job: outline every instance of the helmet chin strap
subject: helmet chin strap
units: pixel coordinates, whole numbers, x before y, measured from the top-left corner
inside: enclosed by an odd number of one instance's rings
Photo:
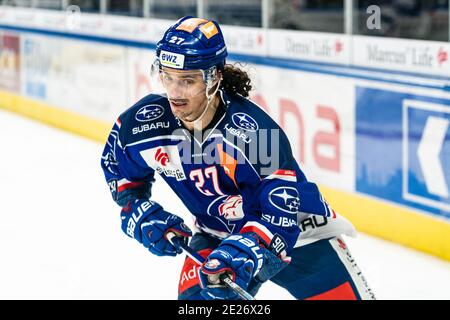
[[[207,103],[201,115],[195,119],[190,121],[186,120],[182,120],[188,123],[193,123],[195,129],[201,129],[201,127],[200,122],[205,115],[211,104],[212,99],[216,94],[217,93],[220,86],[221,79],[220,78],[216,85],[216,87],[213,93],[211,94],[208,93],[208,91],[212,88],[206,88]]]

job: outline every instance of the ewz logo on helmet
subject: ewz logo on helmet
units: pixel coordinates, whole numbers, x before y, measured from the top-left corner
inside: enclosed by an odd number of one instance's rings
[[[183,69],[184,67],[184,55],[171,52],[163,51],[161,51],[160,58],[161,65],[168,67],[179,69]]]

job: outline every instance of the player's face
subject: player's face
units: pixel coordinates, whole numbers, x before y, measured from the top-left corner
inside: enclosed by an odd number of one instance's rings
[[[198,118],[202,113],[207,103],[206,90],[206,86],[204,82],[202,70],[178,70],[166,68],[162,68],[160,74],[160,78],[167,94],[173,114],[182,120],[188,121],[192,121]]]

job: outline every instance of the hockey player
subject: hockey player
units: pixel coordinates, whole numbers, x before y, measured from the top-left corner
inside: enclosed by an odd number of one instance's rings
[[[165,95],[149,94],[120,115],[109,136],[102,157],[101,164],[113,198],[121,208],[122,230],[158,256],[174,256],[180,253],[166,238],[169,231],[189,241],[190,246],[207,260],[202,266],[197,266],[193,260],[186,258],[181,274],[178,295],[179,299],[238,299],[238,295],[222,283],[220,275],[227,272],[239,286],[254,295],[265,281],[270,280],[286,289],[297,299],[371,299],[373,296],[340,235],[354,233],[353,225],[335,213],[323,199],[316,184],[308,181],[293,157],[288,139],[282,129],[261,109],[247,98],[252,85],[245,71],[226,63],[227,51],[221,29],[216,22],[198,18],[184,17],[171,26],[157,45],[155,62],[153,68],[165,91]],[[151,189],[155,172],[161,175],[195,217],[193,233],[178,215],[165,211],[161,205],[151,200]]]

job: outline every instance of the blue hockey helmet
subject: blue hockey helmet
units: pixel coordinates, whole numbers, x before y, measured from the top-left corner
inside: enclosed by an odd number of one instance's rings
[[[157,43],[156,52],[157,60],[160,67],[166,67],[183,70],[207,70],[215,66],[219,70],[223,69],[227,55],[227,50],[222,32],[217,22],[204,19],[187,16],[180,19],[166,31],[162,39]]]

